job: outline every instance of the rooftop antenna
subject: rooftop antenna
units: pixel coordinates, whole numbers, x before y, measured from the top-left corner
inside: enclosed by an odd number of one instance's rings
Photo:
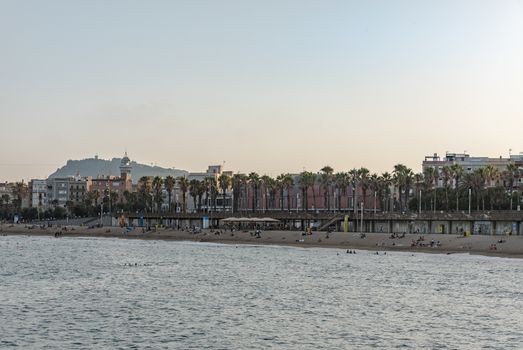
[[[511,156],[512,149],[510,148],[509,148],[509,159]]]

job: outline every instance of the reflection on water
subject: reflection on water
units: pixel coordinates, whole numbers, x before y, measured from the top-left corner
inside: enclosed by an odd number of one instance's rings
[[[333,249],[307,249],[267,246],[244,246],[156,241],[31,237],[0,237],[0,348],[16,346],[26,349],[88,348],[215,349],[253,349],[268,348],[307,349],[361,348],[382,347],[473,349],[484,347],[503,349],[519,349],[523,343],[523,303],[522,288],[523,266],[522,260],[462,255],[435,255],[392,252],[382,256],[360,250],[356,255]]]

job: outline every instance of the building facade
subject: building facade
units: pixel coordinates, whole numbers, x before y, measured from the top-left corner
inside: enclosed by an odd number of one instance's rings
[[[40,211],[44,210],[48,208],[48,201],[47,180],[37,179],[33,179],[29,182],[30,196],[30,207],[36,208]]]
[[[130,160],[126,152],[121,161],[120,168],[120,173],[121,173],[119,177],[113,176],[103,176],[95,179],[91,179],[90,183],[88,184],[87,191],[91,192],[96,191],[102,196],[110,192],[115,192],[118,196],[118,201],[125,201],[124,193],[127,191],[132,193],[133,187],[131,173],[132,168]]]
[[[442,159],[436,152],[431,156],[426,156],[422,164],[422,169],[424,173],[427,168],[435,168],[440,175],[442,170],[445,166],[449,167],[457,164],[463,168],[464,173],[471,173],[480,168],[491,166],[496,169],[501,173],[507,170],[507,167],[512,164],[518,167],[523,172],[523,153],[515,155],[510,155],[507,159],[501,156],[497,158],[471,156],[466,153],[449,153],[448,151]],[[523,178],[520,175],[516,177],[514,186],[521,186]],[[443,179],[439,176],[437,186],[439,187],[443,187]]]

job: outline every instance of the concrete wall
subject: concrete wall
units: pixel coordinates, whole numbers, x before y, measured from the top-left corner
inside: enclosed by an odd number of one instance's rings
[[[473,230],[473,234],[477,234],[486,235],[492,234],[492,222],[490,221],[475,221],[474,223]]]
[[[394,221],[392,227],[392,232],[398,233],[409,232],[409,222],[407,221]]]
[[[501,222],[496,222],[496,226],[495,233],[493,234],[500,235],[513,234],[517,234],[518,230],[518,226],[517,222],[503,222],[499,221]]]
[[[374,225],[374,231],[380,233],[390,233],[390,225],[389,221],[376,221]]]
[[[416,221],[411,224],[411,233],[421,233],[423,234],[430,233],[430,231],[428,221]]]
[[[431,224],[431,233],[434,233],[447,234],[450,232],[450,228],[449,221],[433,221]]]
[[[462,234],[466,232],[471,232],[471,225],[469,221],[456,221],[452,222],[452,231],[449,233],[456,234]]]

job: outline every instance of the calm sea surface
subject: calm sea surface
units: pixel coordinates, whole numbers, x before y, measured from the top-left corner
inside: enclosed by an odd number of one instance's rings
[[[523,261],[518,259],[490,258],[480,256],[391,253],[379,256],[361,250],[355,256],[336,249],[303,249],[286,247],[230,245],[113,239],[22,237],[0,237],[0,348],[43,349],[284,349],[421,348],[450,349],[523,349]]]

